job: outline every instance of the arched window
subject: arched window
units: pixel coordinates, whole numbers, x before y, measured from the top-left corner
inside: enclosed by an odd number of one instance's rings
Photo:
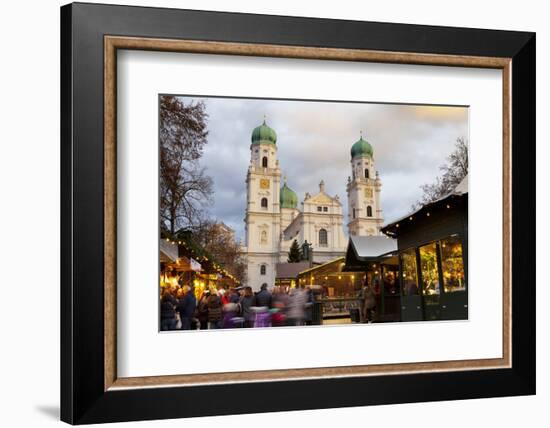
[[[266,265],[261,265],[260,268],[260,274],[262,275],[266,275]]]
[[[364,171],[364,175],[367,180],[369,177],[369,170],[367,167]]]
[[[319,245],[322,246],[327,246],[328,244],[328,237],[327,230],[325,229],[320,229],[319,232]]]
[[[261,199],[261,206],[263,209],[267,209],[268,207],[268,202],[267,197],[266,199],[265,197]]]
[[[372,217],[372,208],[371,206],[367,206],[367,217]]]
[[[268,166],[268,159],[265,155],[262,159],[262,167],[267,168]]]

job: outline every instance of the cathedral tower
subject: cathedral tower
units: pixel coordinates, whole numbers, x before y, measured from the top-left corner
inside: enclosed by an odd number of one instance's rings
[[[251,156],[246,179],[247,191],[247,204],[245,216],[245,230],[248,265],[247,274],[248,284],[257,291],[264,282],[271,287],[275,281],[275,270],[278,259],[278,254],[281,230],[280,187],[281,174],[277,157],[277,137],[275,131],[268,126],[264,120],[263,124],[255,128],[252,133],[250,146]]]
[[[382,184],[377,171],[376,172],[372,146],[361,135],[360,139],[351,147],[351,164],[352,176],[348,178],[347,190],[348,200],[348,230],[349,236],[355,236],[378,235],[383,224],[383,215],[380,200],[380,193]]]

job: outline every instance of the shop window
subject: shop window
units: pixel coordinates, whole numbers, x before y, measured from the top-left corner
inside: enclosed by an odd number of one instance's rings
[[[319,232],[319,245],[323,247],[326,247],[328,244],[328,235],[327,230],[323,229],[320,229]]]
[[[267,209],[268,207],[268,202],[267,198],[262,198],[261,201],[261,206],[263,209]]]
[[[260,274],[262,275],[266,275],[266,265],[261,265],[260,268]]]
[[[372,208],[371,206],[367,206],[367,217],[372,217]]]
[[[263,168],[267,168],[268,166],[268,159],[265,155],[262,159],[262,166]]]
[[[396,267],[391,265],[386,265],[382,267],[383,275],[384,292],[386,296],[399,294],[399,286]]]
[[[416,295],[418,294],[417,267],[416,254],[414,249],[403,251],[400,256],[401,258],[402,280],[402,287],[403,295],[407,296]]]
[[[461,241],[458,236],[454,236],[441,240],[440,245],[441,265],[443,276],[444,293],[449,293],[459,291],[464,291],[466,288]]]
[[[422,291],[424,295],[439,295],[440,293],[439,274],[437,262],[437,247],[435,243],[429,244],[419,248],[420,259],[422,278]]]

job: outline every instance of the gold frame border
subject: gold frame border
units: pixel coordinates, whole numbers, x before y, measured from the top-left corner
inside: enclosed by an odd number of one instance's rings
[[[414,373],[507,368],[511,367],[512,314],[511,309],[511,198],[512,182],[511,159],[511,58],[486,57],[373,51],[364,50],[205,41],[105,36],[104,43],[104,297],[104,390],[170,386],[291,380],[318,378],[352,377]],[[503,278],[503,358],[394,364],[366,365],[335,367],[255,371],[119,378],[116,374],[116,179],[116,109],[117,49],[179,52],[191,53],[310,59],[428,65],[471,67],[501,69],[503,74]]]

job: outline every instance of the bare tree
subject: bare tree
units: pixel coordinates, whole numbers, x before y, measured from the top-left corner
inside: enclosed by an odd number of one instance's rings
[[[413,211],[417,209],[421,206],[432,202],[452,192],[468,173],[468,144],[464,137],[461,137],[456,140],[454,151],[447,157],[447,163],[441,166],[442,175],[436,178],[435,182],[430,184],[425,184],[420,186],[423,192],[422,198],[417,203],[412,206]]]
[[[211,203],[212,186],[212,180],[198,162],[202,155],[204,146],[207,142],[207,115],[204,102],[192,102],[186,105],[176,96],[160,96],[160,128],[159,132],[160,148],[160,215],[161,227],[168,230],[173,235],[178,228],[193,227],[204,215],[205,207]]]
[[[223,223],[212,220],[206,220],[194,230],[194,236],[198,243],[215,258],[218,262],[238,280],[242,283],[246,281],[246,263],[239,244],[235,238],[234,231]]]

